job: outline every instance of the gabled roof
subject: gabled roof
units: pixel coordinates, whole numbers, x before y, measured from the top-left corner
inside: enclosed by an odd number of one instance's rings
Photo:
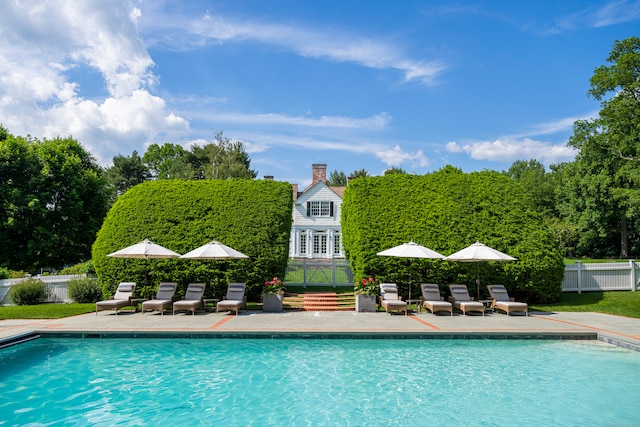
[[[297,193],[297,196],[295,202],[298,203],[298,200],[308,193],[313,189],[320,185],[324,186],[332,191],[342,200],[346,186],[330,186],[326,185],[326,183],[322,181],[319,181],[309,186],[302,191]]]

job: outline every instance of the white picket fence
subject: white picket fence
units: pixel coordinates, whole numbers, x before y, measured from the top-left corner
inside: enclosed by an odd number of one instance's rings
[[[48,302],[71,302],[71,300],[68,296],[67,291],[67,286],[69,281],[78,279],[82,279],[86,277],[86,275],[40,275],[31,277],[40,280],[48,287],[50,297]],[[0,280],[0,305],[6,305],[11,304],[9,296],[9,291],[12,286],[21,282],[28,280],[28,278],[22,278],[18,279],[8,279]]]
[[[578,262],[565,266],[564,278],[562,284],[562,292],[577,292],[625,290],[635,291],[639,288],[640,274],[640,264],[634,260],[628,260],[628,262],[600,263],[584,263]]]

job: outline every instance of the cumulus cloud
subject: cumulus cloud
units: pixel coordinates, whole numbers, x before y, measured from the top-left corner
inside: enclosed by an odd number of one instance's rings
[[[557,163],[563,161],[569,161],[573,159],[576,153],[574,149],[563,144],[554,144],[527,138],[517,139],[502,138],[494,141],[480,141],[461,144],[456,142],[449,142],[446,146],[446,150],[451,153],[465,153],[475,160],[486,160],[503,162],[527,159],[537,159],[546,164]]]
[[[127,146],[142,151],[144,143],[153,140],[163,134],[175,132],[180,135],[188,130],[187,121],[168,110],[164,100],[151,93],[157,79],[152,70],[153,63],[137,33],[137,20],[141,12],[126,0],[108,2],[51,0],[46,2],[11,1],[3,5],[3,12],[0,16],[0,116],[5,127],[15,134],[28,134],[48,138],[71,135],[77,139],[103,163],[107,163],[114,155],[120,154],[117,147]],[[69,76],[78,67],[93,69],[102,77],[105,91],[100,94],[83,92],[84,88]]]
[[[408,164],[419,167],[426,167],[429,165],[429,161],[421,150],[412,153],[403,151],[400,146],[398,144],[390,149],[378,150],[375,155],[384,163],[388,166],[394,166],[398,167],[403,164]]]

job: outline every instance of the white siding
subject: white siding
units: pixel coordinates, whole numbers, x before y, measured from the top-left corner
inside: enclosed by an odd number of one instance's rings
[[[318,182],[304,193],[299,199],[294,202],[292,231],[290,241],[290,257],[327,258],[342,257],[341,253],[334,253],[333,249],[334,243],[334,239],[341,238],[340,214],[342,198],[322,182]],[[307,203],[312,201],[324,201],[333,202],[333,216],[327,217],[319,217],[307,216]],[[323,234],[326,235],[326,244],[328,247],[326,252],[314,254],[314,236]],[[305,234],[307,243],[306,250],[301,250],[300,245],[300,234]]]

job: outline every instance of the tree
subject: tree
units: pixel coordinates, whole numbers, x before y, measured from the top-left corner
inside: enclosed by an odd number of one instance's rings
[[[130,188],[138,184],[146,181],[150,179],[151,175],[148,169],[143,163],[138,153],[134,150],[131,156],[118,155],[113,158],[113,165],[106,170],[106,179],[112,195],[112,200],[114,200]]]
[[[257,175],[255,171],[250,169],[250,158],[247,154],[243,143],[239,141],[233,141],[229,138],[224,136],[222,130],[215,134],[214,141],[203,148],[206,157],[210,162],[211,168],[206,171],[205,176],[209,179],[243,178],[254,179]]]
[[[92,243],[106,213],[109,204],[101,169],[91,155],[73,138],[58,138],[40,141],[31,137],[23,138],[8,134],[0,144],[0,174],[3,184],[0,188],[0,259],[3,266],[17,270],[37,271],[37,267],[50,267],[57,268],[87,259],[90,255]]]
[[[533,159],[528,161],[518,160],[514,162],[507,172],[507,175],[522,185],[527,192],[531,195],[538,210],[544,217],[551,217],[555,212],[555,182],[551,173],[547,173],[543,164]]]
[[[639,224],[635,220],[640,212],[640,193],[637,189],[640,184],[640,89],[640,38],[632,37],[622,41],[616,41],[607,60],[610,64],[597,67],[590,81],[591,87],[588,94],[602,103],[597,119],[577,121],[574,125],[574,133],[568,143],[580,151],[576,159],[576,177],[571,187],[575,195],[564,198],[578,204],[583,204],[583,209],[572,209],[576,216],[580,230],[593,238],[596,229],[598,246],[591,249],[603,250],[602,243],[607,245],[604,249],[610,253],[617,249],[618,256],[625,258],[639,253]],[[587,237],[582,236],[580,246],[585,247]],[[611,237],[618,234],[617,243]]]
[[[351,173],[349,177],[351,179],[353,178],[366,177],[370,176],[368,172],[363,168],[364,169],[357,170]]]
[[[392,167],[388,169],[387,168],[384,172],[384,175],[397,174],[407,174],[407,173],[403,168],[397,167]]]
[[[179,145],[175,144],[165,143],[163,145],[153,144],[149,146],[143,156],[142,161],[148,168],[151,178],[158,179],[189,179],[192,175],[189,167],[188,152]]]
[[[329,174],[329,178],[327,179],[326,184],[329,186],[346,186],[347,184],[347,178],[344,172],[335,170]]]

